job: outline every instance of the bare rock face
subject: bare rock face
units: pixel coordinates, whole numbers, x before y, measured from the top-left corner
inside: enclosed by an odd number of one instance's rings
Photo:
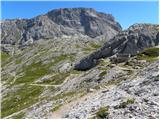
[[[121,26],[115,21],[113,16],[109,14],[100,13],[95,11],[94,9],[90,8],[69,8],[71,9],[66,8],[64,9],[62,9],[54,10],[48,13],[48,17],[52,20],[59,25],[63,25],[63,26],[75,29],[76,31],[89,36],[93,38],[98,36],[106,34],[108,38],[112,37],[114,33],[121,30]],[[65,32],[67,32],[66,30]]]
[[[146,24],[135,24],[128,28],[128,29],[121,32],[104,44],[104,46],[95,52],[83,59],[78,63],[75,65],[75,69],[82,70],[90,69],[96,65],[98,59],[112,56],[116,54],[135,55],[139,52],[146,48],[155,46],[159,44],[159,38],[158,25]]]
[[[6,20],[2,22],[2,44],[13,44],[11,45],[17,44],[24,45],[28,41],[33,41],[33,42],[40,39],[49,39],[62,36],[63,35],[72,35],[79,34],[86,35],[92,38],[103,35],[108,39],[112,38],[115,35],[120,31],[121,31],[121,27],[118,22],[117,23],[112,15],[103,13],[97,12],[93,9],[89,8],[63,8],[65,9],[61,9],[53,10],[44,15],[41,15],[31,19],[24,19]]]

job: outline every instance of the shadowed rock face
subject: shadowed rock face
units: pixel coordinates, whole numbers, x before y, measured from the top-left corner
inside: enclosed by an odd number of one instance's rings
[[[144,24],[135,24],[128,28],[128,29],[121,32],[104,44],[104,46],[97,51],[93,53],[87,57],[83,59],[78,63],[75,65],[75,69],[80,70],[86,70],[91,68],[95,66],[97,62],[98,59],[102,58],[109,57],[116,54],[126,54],[135,55],[139,52],[143,50],[144,48],[151,47],[155,46],[159,44],[159,38],[158,25]]]
[[[93,9],[89,8],[63,8],[65,9],[61,9],[53,10],[44,15],[41,15],[31,19],[24,19],[6,20],[2,22],[2,44],[23,44],[28,41],[32,42],[41,39],[48,39],[61,36],[64,35],[70,35],[81,34],[86,35],[92,38],[94,38],[98,36],[105,35],[107,39],[111,38],[120,31],[121,31],[121,27],[118,22],[115,21],[113,16],[109,14],[105,14],[103,13],[97,12]]]

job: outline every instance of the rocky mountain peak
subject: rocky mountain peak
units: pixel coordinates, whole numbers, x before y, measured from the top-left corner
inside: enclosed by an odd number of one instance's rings
[[[121,27],[118,22],[117,23],[112,15],[98,12],[97,13],[94,9],[90,8],[65,8],[63,9],[59,9],[48,12],[48,17],[56,23],[60,25],[67,26],[65,27],[70,27],[78,30],[78,31],[87,35],[94,38],[95,37],[100,35],[104,35],[106,32],[107,34],[108,37],[109,35],[107,32],[109,32],[110,27],[113,29],[112,32],[116,31],[120,31],[121,29]],[[103,26],[102,24],[103,22]],[[83,29],[85,30],[82,30]]]
[[[96,13],[96,12],[93,8],[89,8],[79,7],[77,8],[63,8],[51,10],[51,11],[47,13],[52,14],[53,14],[57,13],[61,15],[68,13],[71,13],[76,12],[74,13],[81,12],[85,12]]]
[[[121,31],[121,27],[119,23],[115,21],[114,17],[112,15],[104,13],[96,12],[94,9],[90,8],[63,8],[59,9],[53,10],[44,15],[40,15],[31,19],[17,19],[4,21],[2,24],[2,43],[5,44],[25,44],[29,40],[36,41],[34,40],[47,39],[51,39],[57,37],[59,37],[65,35],[70,36],[78,34],[85,35],[89,36],[87,37],[95,38],[100,36],[104,36],[108,39],[112,38],[115,35],[120,31]]]

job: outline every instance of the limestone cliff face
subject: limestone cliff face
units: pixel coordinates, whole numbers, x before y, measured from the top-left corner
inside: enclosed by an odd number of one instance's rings
[[[108,39],[112,38],[115,35],[120,31],[121,31],[121,27],[119,23],[115,21],[114,17],[112,15],[103,13],[97,12],[93,9],[89,8],[63,8],[65,9],[61,9],[53,10],[47,13],[48,14],[41,15],[31,19],[24,19],[6,20],[2,22],[2,44],[23,44],[27,42],[28,41],[33,42],[40,39],[48,39],[58,37],[64,35],[72,35],[79,34],[86,35],[92,38],[103,35]]]
[[[98,59],[102,58],[109,57],[116,54],[126,54],[135,55],[139,52],[143,50],[144,48],[151,47],[155,46],[159,44],[159,36],[158,25],[144,24],[136,24],[134,25],[133,25],[126,30],[123,31],[118,34],[112,39],[105,43],[103,47],[98,50],[80,61],[80,62],[75,65],[75,69],[83,70],[88,69],[96,65]]]

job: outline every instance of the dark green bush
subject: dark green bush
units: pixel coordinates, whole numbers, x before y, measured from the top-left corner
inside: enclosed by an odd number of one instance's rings
[[[106,107],[101,107],[96,113],[96,118],[99,119],[106,119],[107,118],[109,114],[108,109],[110,108]]]
[[[106,73],[108,72],[104,71],[100,73],[99,76],[99,77],[103,77],[105,74],[106,76]]]
[[[126,108],[128,106],[126,105],[133,104],[135,100],[133,99],[129,99],[125,102],[120,103],[119,107],[117,108]]]

